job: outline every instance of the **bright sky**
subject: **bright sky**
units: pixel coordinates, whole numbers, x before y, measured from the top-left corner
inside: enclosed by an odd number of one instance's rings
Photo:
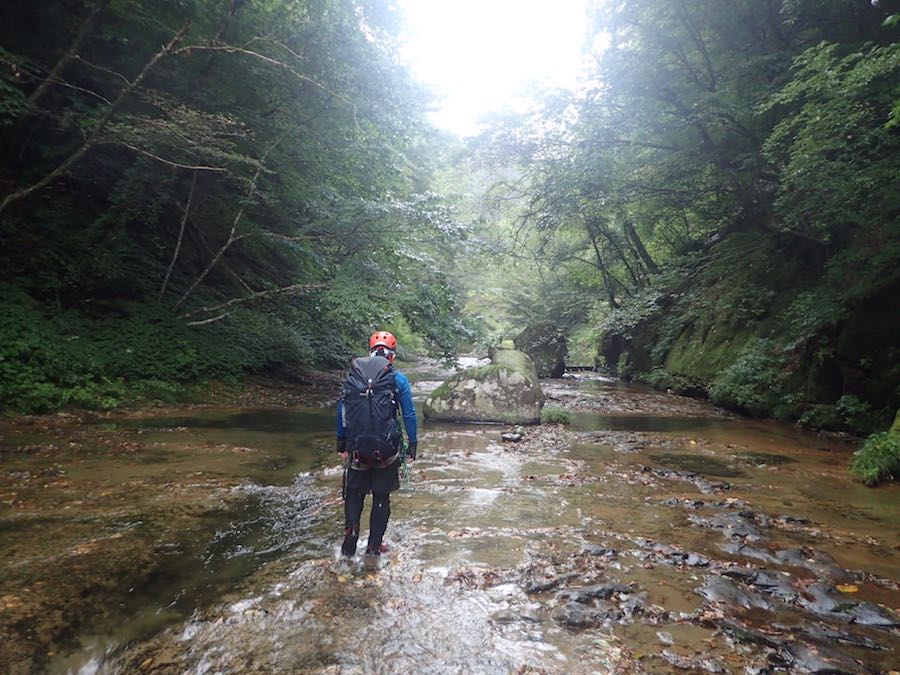
[[[585,17],[587,0],[398,0],[407,21],[407,43],[403,52],[417,78],[434,89],[438,97],[439,110],[432,114],[432,121],[439,127],[463,136],[478,133],[478,117],[490,112],[505,109],[521,110],[529,105],[525,90],[532,85],[547,87],[571,87],[575,84],[581,59],[581,46],[586,32]]]

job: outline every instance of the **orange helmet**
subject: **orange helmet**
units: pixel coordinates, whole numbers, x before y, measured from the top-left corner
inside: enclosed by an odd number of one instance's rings
[[[396,350],[397,345],[397,341],[394,335],[386,331],[380,331],[373,333],[369,340],[369,346],[370,350],[374,349],[381,346],[385,347],[391,350]]]

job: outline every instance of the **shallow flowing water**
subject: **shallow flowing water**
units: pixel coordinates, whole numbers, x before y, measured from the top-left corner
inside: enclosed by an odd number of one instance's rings
[[[392,516],[386,539],[392,548],[377,565],[338,557],[341,530],[340,469],[333,451],[332,409],[211,411],[175,417],[123,421],[59,432],[48,450],[46,429],[4,432],[0,620],[14,638],[0,643],[10,667],[62,673],[164,672],[477,673],[685,672],[890,671],[900,660],[895,610],[900,606],[900,491],[894,486],[872,490],[855,483],[846,472],[853,446],[783,425],[735,418],[702,403],[587,375],[544,382],[550,405],[572,410],[572,426],[529,428],[522,443],[502,443],[500,427],[423,424],[420,429],[420,460],[411,465],[410,485],[392,496]],[[409,372],[418,400],[446,373],[415,367]]]

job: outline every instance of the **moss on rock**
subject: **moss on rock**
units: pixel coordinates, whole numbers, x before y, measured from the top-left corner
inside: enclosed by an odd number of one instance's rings
[[[426,399],[423,412],[426,419],[445,421],[490,422],[520,424],[539,424],[544,398],[534,365],[526,354],[513,350],[498,349],[492,352],[492,365],[460,371],[443,383]]]

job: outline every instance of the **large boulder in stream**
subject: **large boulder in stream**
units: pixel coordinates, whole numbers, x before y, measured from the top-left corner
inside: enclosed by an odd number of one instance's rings
[[[527,327],[514,338],[514,344],[516,349],[524,352],[532,359],[539,377],[560,378],[565,372],[565,359],[568,354],[566,336],[551,323],[538,323]]]
[[[505,349],[496,349],[491,352],[491,364],[458,372],[447,380],[426,399],[423,411],[426,419],[441,421],[522,424],[539,424],[544,398],[533,362],[527,355],[520,351]]]

